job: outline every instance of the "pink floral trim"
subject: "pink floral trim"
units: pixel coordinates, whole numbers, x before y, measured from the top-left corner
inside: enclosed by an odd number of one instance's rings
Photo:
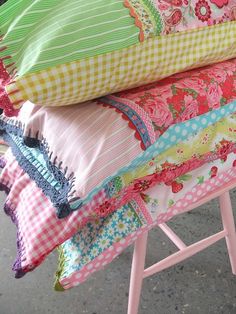
[[[6,87],[8,85],[16,83],[14,82],[16,75],[16,70],[15,63],[13,62],[7,65],[4,65],[4,61],[7,60],[11,59],[11,56],[7,55],[6,56],[0,57],[0,108],[4,109],[4,114],[10,117],[19,115],[18,114],[19,110],[14,108],[16,106],[23,102],[22,100],[12,103],[9,97],[9,96],[19,92],[17,89],[7,94]],[[8,47],[0,47],[0,53],[6,51]],[[0,36],[0,43],[3,39],[3,36]]]
[[[146,191],[147,190],[157,184],[164,183],[167,185],[169,185],[179,177],[199,167],[208,162],[220,159],[226,160],[228,154],[232,152],[236,152],[236,144],[230,141],[222,140],[216,147],[216,152],[209,152],[199,157],[195,156],[179,165],[167,163],[166,165],[162,165],[162,170],[146,176],[142,178],[136,179],[127,187],[123,188],[119,195],[105,201],[95,209],[95,214],[100,217],[104,217],[112,213],[115,209],[120,207],[124,205],[129,201],[135,198],[136,195]]]
[[[140,31],[145,36],[141,36],[142,40],[153,36],[154,35],[161,35],[163,36],[174,33],[192,30],[232,21],[236,20],[235,2],[227,0],[162,0],[157,1],[149,0],[142,0],[138,1],[132,0],[125,0],[124,5],[129,8],[131,17],[134,17],[136,25],[139,27]]]

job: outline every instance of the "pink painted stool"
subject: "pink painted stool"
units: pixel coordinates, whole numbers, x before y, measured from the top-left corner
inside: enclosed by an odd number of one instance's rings
[[[134,249],[131,273],[130,284],[128,308],[128,314],[137,314],[138,312],[139,302],[143,279],[174,265],[188,258],[201,251],[223,238],[225,238],[233,274],[236,275],[236,234],[233,214],[229,192],[231,189],[236,187],[236,178],[235,181],[223,186],[223,187],[203,198],[187,209],[187,211],[191,210],[217,197],[219,197],[220,208],[223,226],[223,230],[215,234],[189,246],[186,246],[180,238],[164,223],[159,225],[162,230],[180,250],[146,269],[144,268],[145,264],[146,250],[147,244],[148,232],[142,235],[136,240]]]

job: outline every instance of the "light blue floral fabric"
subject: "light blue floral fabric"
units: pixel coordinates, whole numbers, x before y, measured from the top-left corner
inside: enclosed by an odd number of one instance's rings
[[[143,225],[144,218],[140,215],[140,217],[130,203],[129,205],[124,206],[105,218],[98,219],[89,223],[73,237],[61,245],[61,249],[64,254],[64,264],[63,271],[61,275],[61,278],[68,276],[75,271],[79,271],[87,264],[93,260],[112,245],[121,240],[138,229]]]

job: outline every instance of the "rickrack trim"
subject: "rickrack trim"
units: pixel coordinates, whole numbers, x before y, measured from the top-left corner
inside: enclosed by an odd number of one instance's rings
[[[153,144],[148,131],[144,122],[136,112],[130,107],[126,105],[121,102],[111,99],[108,97],[103,97],[98,100],[98,104],[102,105],[103,107],[107,107],[113,109],[118,113],[121,114],[122,118],[126,121],[127,121],[130,128],[135,131],[135,138],[139,140],[141,149],[146,150],[152,144]]]
[[[161,15],[158,10],[156,10],[152,3],[150,1],[146,0],[124,0],[124,5],[128,10],[129,8],[130,16],[134,18],[135,22],[135,24],[140,30],[139,38],[140,42],[144,41],[150,37],[157,36],[161,35],[163,28],[163,24]]]
[[[124,6],[128,8],[130,12],[131,17],[133,17],[135,21],[135,25],[140,29],[139,39],[141,43],[142,42],[145,40],[145,36],[144,34],[142,22],[140,20],[138,15],[135,10],[131,4],[129,0],[124,0]]]

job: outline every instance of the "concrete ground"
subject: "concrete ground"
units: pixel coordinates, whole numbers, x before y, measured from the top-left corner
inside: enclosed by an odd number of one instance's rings
[[[80,286],[64,293],[54,292],[52,288],[53,274],[56,268],[57,256],[56,252],[50,255],[48,259],[37,270],[21,279],[15,280],[11,268],[15,255],[15,228],[8,217],[0,211],[0,314],[50,314],[80,314],[84,313],[95,314],[125,314],[127,306],[130,265],[131,267],[132,248],[128,249],[118,258],[104,270],[95,274],[86,282]],[[139,314],[170,314],[174,313],[193,314],[236,314],[236,277],[232,275],[224,239],[213,246],[178,265],[144,280]],[[211,234],[215,231],[220,230],[221,225],[217,203],[213,201],[205,206],[173,219],[170,224],[186,242],[190,243]],[[155,262],[156,258],[162,258],[175,250],[174,246],[170,243],[160,230],[153,230],[150,235],[147,265]],[[234,209],[236,215],[236,190],[232,194]],[[1,194],[1,205],[4,198]]]

